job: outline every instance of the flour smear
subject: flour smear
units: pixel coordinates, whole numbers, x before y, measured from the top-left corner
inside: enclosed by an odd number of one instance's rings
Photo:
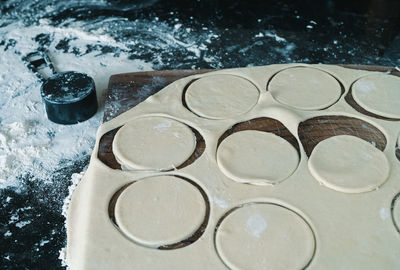
[[[0,103],[0,188],[13,186],[18,188],[20,178],[26,175],[30,175],[34,181],[46,181],[52,178],[53,172],[64,162],[72,161],[90,153],[94,144],[96,131],[102,120],[104,104],[104,95],[110,74],[132,71],[151,70],[152,65],[141,60],[131,60],[126,57],[116,57],[112,54],[100,54],[95,50],[89,53],[82,55],[60,52],[56,47],[59,42],[67,37],[71,39],[70,46],[83,49],[92,44],[99,44],[123,48],[124,44],[119,44],[112,38],[106,35],[92,35],[73,28],[57,28],[47,25],[24,27],[18,24],[12,24],[0,29],[0,36],[5,40],[12,40],[15,45],[11,46],[0,47],[0,61],[2,65],[0,72],[0,87],[2,96]],[[36,76],[29,71],[22,59],[24,55],[37,49],[38,45],[35,39],[39,35],[51,35],[52,40],[47,48],[54,64],[59,71],[67,71],[72,70],[86,73],[95,80],[100,108],[94,117],[87,121],[74,125],[58,125],[47,120],[40,94],[40,87],[41,83]]]

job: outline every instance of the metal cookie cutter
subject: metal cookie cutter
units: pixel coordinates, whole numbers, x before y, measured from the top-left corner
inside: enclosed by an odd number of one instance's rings
[[[41,92],[42,99],[44,102],[48,119],[55,123],[67,125],[82,122],[88,119],[94,115],[98,108],[95,85],[94,80],[86,74],[73,71],[59,72],[56,71],[49,57],[46,52],[39,51],[30,53],[22,59],[27,62],[29,70],[35,73],[38,78],[42,81]]]

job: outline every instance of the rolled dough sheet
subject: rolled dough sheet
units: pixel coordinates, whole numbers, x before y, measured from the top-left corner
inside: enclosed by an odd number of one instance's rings
[[[163,170],[175,168],[188,159],[194,151],[196,144],[196,140],[195,136],[189,127],[175,120],[163,117],[144,117],[130,121],[120,128],[115,137],[113,143],[113,151],[120,164],[126,168],[141,170]]]
[[[399,217],[398,202],[393,210],[394,197],[400,192],[400,163],[394,154],[396,142],[400,131],[400,121],[390,121],[365,115],[355,110],[345,99],[353,83],[376,73],[328,65],[311,65],[291,64],[224,70],[191,76],[178,80],[123,114],[101,125],[88,170],[73,195],[67,220],[68,243],[67,260],[71,270],[101,269],[183,269],[296,269],[400,269],[400,234],[395,225]],[[336,136],[335,131],[299,132],[302,123],[317,116],[338,116],[354,118],[374,126],[386,136],[384,151],[380,151],[370,143],[351,135]],[[270,133],[252,130],[242,130],[221,139],[236,124],[259,118],[275,119],[284,125],[297,141],[300,147],[298,151],[284,139]],[[126,170],[112,169],[99,159],[100,138],[119,128],[112,145],[114,154]],[[205,149],[190,165],[174,170],[192,154],[196,145],[193,129],[198,131],[205,141]],[[308,157],[301,142],[315,140],[319,142]],[[367,125],[358,132],[376,132]],[[271,131],[282,128],[271,121]],[[352,128],[339,128],[341,135]],[[275,185],[257,185],[260,181]]]
[[[249,81],[240,77],[231,75],[227,75],[213,75],[201,78],[195,81],[189,86],[185,95],[186,102],[189,109],[200,116],[212,119],[221,119],[234,117],[242,114],[248,111],[257,103],[259,95],[259,90]]]
[[[390,118],[400,118],[400,78],[396,76],[384,74],[374,74],[362,78],[355,82],[352,88],[352,94],[355,101],[366,110],[378,115]]]
[[[329,138],[321,142],[316,146],[311,154],[308,164],[311,173],[317,180],[328,187],[341,192],[352,193],[357,193],[370,191],[376,189],[380,186],[387,180],[389,173],[389,163],[385,155],[379,150],[369,143],[355,136],[341,135]]]
[[[276,74],[272,79],[268,86],[268,89],[274,98],[281,103],[297,109],[308,110],[317,110],[325,108],[331,105],[337,101],[341,94],[341,88],[339,83],[334,77],[323,71],[314,68],[300,67],[283,70]]]
[[[272,185],[284,180],[292,174],[297,167],[299,161],[299,157],[295,148],[288,142],[284,139],[272,133],[253,130],[246,130],[237,132],[223,140],[217,151],[217,158],[218,164],[222,171],[230,178],[238,182],[245,183],[249,183],[257,185]]]
[[[249,204],[236,209],[225,217],[218,228],[216,235],[216,244],[217,250],[222,259],[230,269],[255,269],[253,270],[264,269],[284,270],[289,269],[304,269],[313,257],[315,246],[313,233],[307,222],[294,212],[284,207],[273,204]]]

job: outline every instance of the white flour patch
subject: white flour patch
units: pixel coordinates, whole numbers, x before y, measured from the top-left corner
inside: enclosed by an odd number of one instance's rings
[[[249,217],[246,222],[246,228],[247,232],[255,237],[259,238],[268,226],[267,222],[264,218],[264,217],[259,214],[254,214]]]
[[[170,121],[165,121],[161,123],[154,126],[153,125],[153,129],[157,131],[158,132],[164,132],[168,130],[172,125],[172,122]]]
[[[380,217],[383,221],[389,218],[391,215],[389,208],[383,207],[381,208],[379,213]]]
[[[67,217],[68,211],[72,197],[72,195],[77,186],[82,179],[84,174],[84,172],[80,172],[82,173],[76,173],[71,176],[71,184],[68,188],[68,195],[64,200],[63,206],[62,209],[62,214],[66,219]]]
[[[213,199],[213,200],[219,207],[224,209],[228,208],[229,205],[228,205],[227,201],[224,200],[218,197],[214,196]]]
[[[16,227],[21,228],[22,228],[27,225],[31,223],[32,222],[28,220],[26,221],[21,221],[15,224]]]
[[[84,174],[84,172],[80,172],[82,173],[76,173],[71,176],[71,184],[68,188],[68,195],[64,200],[63,206],[62,209],[62,215],[66,218],[67,218],[68,212],[70,205],[72,197],[74,191],[77,187],[79,183],[82,179]],[[59,252],[59,257],[57,258],[61,261],[61,265],[65,267],[68,270],[69,268],[67,264],[66,255],[66,248],[62,248]],[[67,226],[65,222],[65,224],[65,229]]]
[[[376,89],[376,86],[374,82],[366,80],[361,80],[356,82],[357,88],[362,94],[367,94],[371,91]]]
[[[41,240],[39,244],[39,246],[43,246],[50,242],[49,240]]]
[[[284,38],[279,36],[275,33],[273,33],[270,31],[266,31],[264,32],[265,36],[270,37],[274,39],[276,40],[274,41],[281,42],[286,42],[288,41]]]
[[[59,256],[58,258],[61,262],[61,265],[67,269],[65,270],[69,270],[70,269],[67,264],[66,255],[66,247],[62,248],[59,252]]]

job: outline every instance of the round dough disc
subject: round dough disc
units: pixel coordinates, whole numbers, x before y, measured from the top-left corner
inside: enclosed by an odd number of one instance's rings
[[[393,118],[400,118],[400,78],[392,75],[379,74],[364,77],[355,82],[352,87],[352,94],[355,101],[366,110],[375,114],[386,117]]]
[[[117,133],[114,138],[113,145],[113,153],[120,164],[129,169],[146,170],[163,170],[175,168],[180,165],[190,157],[194,150],[196,145],[196,138],[190,128],[183,124],[175,120],[163,117],[146,117],[133,120],[125,124]]]
[[[314,235],[309,225],[296,213],[284,207],[278,205],[265,203],[258,203],[254,204],[248,204],[235,210],[225,217],[218,228],[216,235],[216,248],[221,258],[230,269],[272,269],[276,270],[280,269],[284,270],[289,269],[302,269],[308,265],[313,256],[315,247]]]
[[[259,90],[250,81],[233,75],[213,75],[201,78],[192,83],[188,88],[185,95],[185,100],[189,109],[196,114],[203,117],[213,119],[220,119],[231,118],[247,112],[257,103],[259,96]]]
[[[233,134],[224,139],[219,146],[217,152],[217,158],[218,164],[222,171],[229,177],[239,182],[263,185],[270,184],[275,184],[287,178],[294,172],[298,165],[299,159],[297,150],[288,142],[284,139],[272,133],[253,130],[245,130]]]
[[[194,186],[185,180],[172,176],[158,176],[141,180],[132,184],[121,193],[117,200],[115,207],[115,216],[116,222],[120,229],[132,240],[145,246],[154,247],[177,243],[189,237],[200,227],[204,220],[206,209],[204,200],[199,190]]]
[[[318,181],[328,187],[337,191],[348,193],[359,193],[374,190],[384,183],[388,177],[390,168],[386,156],[379,150],[366,141],[354,136],[344,135],[340,135],[329,138],[318,143],[312,152],[308,162],[308,166],[311,173]]]
[[[301,67],[289,68],[276,74],[269,83],[268,89],[273,97],[279,102],[297,109],[308,110],[317,110],[326,108],[335,103],[339,98],[341,94],[341,87],[337,80],[327,73],[314,68]]]

